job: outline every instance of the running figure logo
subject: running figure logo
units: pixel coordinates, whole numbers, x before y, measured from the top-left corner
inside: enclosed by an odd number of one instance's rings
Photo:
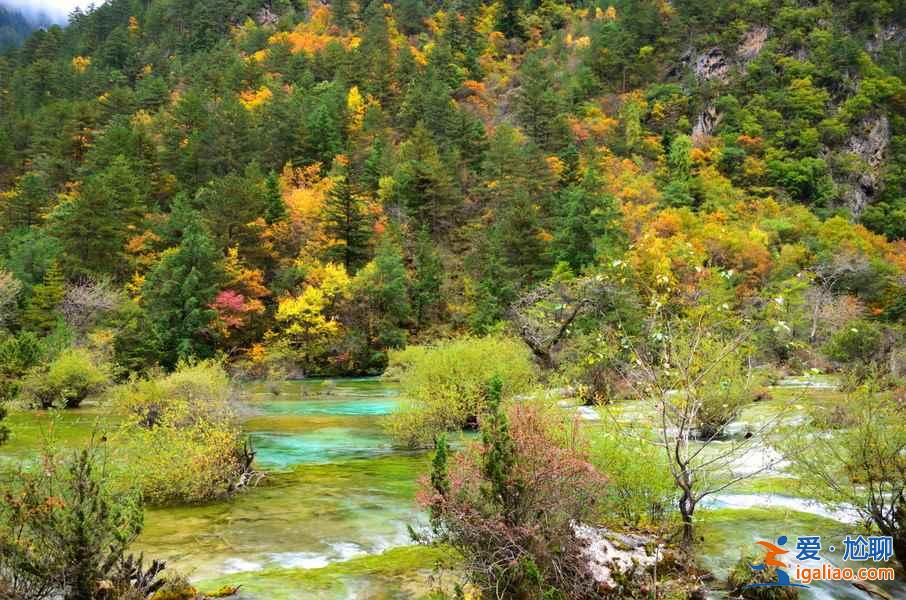
[[[749,565],[753,570],[757,572],[763,571],[769,567],[775,567],[776,581],[772,582],[747,584],[743,589],[757,587],[801,587],[806,588],[810,586],[795,583],[791,583],[787,569],[790,567],[776,557],[790,552],[783,548],[787,541],[786,535],[781,535],[777,540],[777,545],[766,541],[755,542],[766,549],[766,554],[763,563],[756,565]]]

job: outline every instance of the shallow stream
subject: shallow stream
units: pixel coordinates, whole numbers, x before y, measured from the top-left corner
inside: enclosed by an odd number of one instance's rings
[[[240,409],[257,454],[257,466],[268,474],[260,485],[228,501],[197,507],[178,507],[147,510],[145,530],[135,549],[167,560],[170,566],[189,575],[202,589],[212,590],[226,584],[241,584],[243,597],[270,600],[306,598],[416,598],[428,591],[436,562],[448,559],[442,552],[412,545],[406,526],[423,526],[425,518],[414,503],[417,478],[429,468],[428,454],[393,450],[379,420],[397,406],[398,394],[395,385],[376,379],[338,379],[286,382],[275,388],[264,384],[247,385]],[[786,535],[794,542],[798,535],[819,535],[838,542],[845,535],[859,533],[851,510],[821,506],[798,496],[796,482],[779,468],[709,501],[698,513],[701,564],[723,579],[744,550],[755,550],[754,542]],[[752,407],[741,419],[740,428],[776,411],[827,398],[835,393],[826,386],[797,381],[773,388],[773,400]],[[19,412],[10,416],[13,439],[0,450],[0,460],[19,461],[32,459],[51,415]],[[116,424],[99,406],[88,406],[56,417],[56,436],[62,444],[74,444],[90,435],[96,421],[101,428]],[[802,598],[872,598],[848,583],[815,586],[800,593]],[[896,583],[882,585],[892,598],[906,598],[906,575],[899,571]],[[629,405],[622,408],[625,419],[638,419],[643,409]],[[583,409],[583,417],[593,425],[597,409]],[[839,552],[828,556],[834,563],[841,563]]]

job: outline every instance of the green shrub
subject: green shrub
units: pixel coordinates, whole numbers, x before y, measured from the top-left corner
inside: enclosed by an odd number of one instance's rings
[[[528,349],[519,341],[504,336],[488,336],[483,338],[465,337],[441,342],[432,346],[412,346],[400,351],[390,351],[389,368],[385,377],[399,379],[404,397],[403,405],[388,421],[388,430],[398,443],[411,447],[429,447],[439,433],[477,426],[477,419],[485,410],[485,389],[487,382],[496,376],[502,381],[502,395],[505,400],[531,390],[537,378],[537,372]]]
[[[229,378],[221,366],[213,360],[192,365],[182,364],[170,375],[133,380],[116,388],[112,394],[116,405],[128,415],[117,437],[128,457],[126,477],[137,482],[149,504],[161,504],[202,502],[225,496],[235,490],[250,467],[251,455],[246,448],[238,420],[230,405],[231,388]]]
[[[27,405],[37,408],[76,408],[90,395],[98,393],[109,383],[109,377],[106,371],[96,363],[92,356],[85,350],[76,348],[62,351],[46,369],[40,368],[32,369],[23,380],[21,393]]]
[[[93,444],[65,459],[46,449],[41,460],[42,468],[29,472],[19,472],[8,493],[0,495],[0,592],[6,586],[10,598],[61,598],[65,600],[83,600],[95,598],[100,582],[115,578],[124,563],[126,550],[142,529],[143,519],[139,496],[133,492],[119,493],[109,485],[104,458],[97,446]]]
[[[877,354],[881,345],[882,335],[879,327],[869,321],[859,320],[850,323],[833,334],[825,345],[824,349],[830,359],[835,361],[847,363],[854,362],[868,362]]]
[[[642,527],[656,526],[666,521],[675,510],[676,489],[664,455],[663,449],[645,440],[625,435],[615,429],[591,432],[590,461],[608,480],[608,485],[603,488],[599,503],[600,513],[605,521],[616,526]]]

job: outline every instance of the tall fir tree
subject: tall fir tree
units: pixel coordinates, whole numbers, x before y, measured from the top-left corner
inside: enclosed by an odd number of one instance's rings
[[[554,263],[566,263],[574,273],[578,273],[583,267],[594,263],[598,254],[607,254],[618,247],[622,239],[622,231],[620,227],[620,214],[614,198],[608,194],[602,192],[603,185],[594,172],[589,171],[580,183],[571,185],[563,190],[559,196],[559,209],[550,249]]]
[[[414,254],[414,274],[411,287],[412,302],[416,321],[420,324],[427,320],[433,310],[441,301],[441,288],[444,272],[442,263],[435,248],[435,244],[426,230],[422,230],[417,237]]]
[[[529,137],[542,148],[548,151],[557,152],[565,146],[567,138],[562,119],[560,119],[561,101],[556,91],[555,82],[550,70],[543,60],[541,52],[536,50],[528,53],[519,73],[520,86],[517,92],[517,114]]]
[[[79,275],[113,275],[123,277],[126,273],[123,267],[127,262],[124,256],[125,241],[136,233],[147,207],[144,188],[124,157],[119,156],[106,169],[87,178],[82,189],[72,201],[65,203],[52,214],[53,229],[62,241],[66,250],[62,257],[63,266],[69,273]]]
[[[44,212],[50,203],[51,193],[46,178],[43,173],[31,171],[25,174],[17,182],[14,196],[8,205],[3,206],[3,227],[8,230],[22,229],[40,224],[43,219]]]
[[[66,288],[66,281],[58,260],[52,260],[44,274],[43,282],[35,286],[22,317],[22,326],[28,330],[44,334],[52,330],[61,317],[58,308],[64,297]]]
[[[159,338],[165,366],[173,367],[180,359],[213,355],[212,339],[208,328],[216,313],[210,306],[223,279],[221,257],[197,217],[187,225],[179,246],[166,251],[147,277],[142,289],[142,301]]]
[[[367,262],[371,235],[371,226],[364,200],[357,194],[348,180],[348,172],[343,161],[336,159],[333,170],[331,188],[323,207],[324,230],[333,241],[324,252],[327,259],[342,262],[348,272],[352,273]]]
[[[272,224],[284,219],[287,215],[285,203],[283,199],[280,187],[279,178],[275,172],[271,170],[265,182],[265,198],[266,202],[265,217],[267,223]]]
[[[458,191],[452,176],[449,172],[426,126],[420,122],[413,131],[412,138],[403,144],[400,150],[400,164],[394,176],[396,184],[395,194],[404,211],[421,228],[427,227],[433,234],[450,226],[449,218],[458,201]]]
[[[383,353],[384,349],[405,346],[406,334],[404,327],[411,317],[411,307],[408,296],[407,277],[401,245],[396,231],[384,235],[378,244],[375,256],[357,275],[354,281],[358,297],[363,305],[360,316],[363,320],[362,326],[367,333],[369,342],[373,349]]]

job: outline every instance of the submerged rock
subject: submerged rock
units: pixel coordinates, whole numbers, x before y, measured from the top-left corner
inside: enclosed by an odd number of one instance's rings
[[[654,538],[636,534],[622,534],[607,529],[574,522],[572,526],[576,538],[585,544],[582,553],[586,560],[590,574],[602,589],[610,591],[620,591],[628,585],[635,589],[650,585],[654,565],[664,559],[664,545],[654,543]]]

